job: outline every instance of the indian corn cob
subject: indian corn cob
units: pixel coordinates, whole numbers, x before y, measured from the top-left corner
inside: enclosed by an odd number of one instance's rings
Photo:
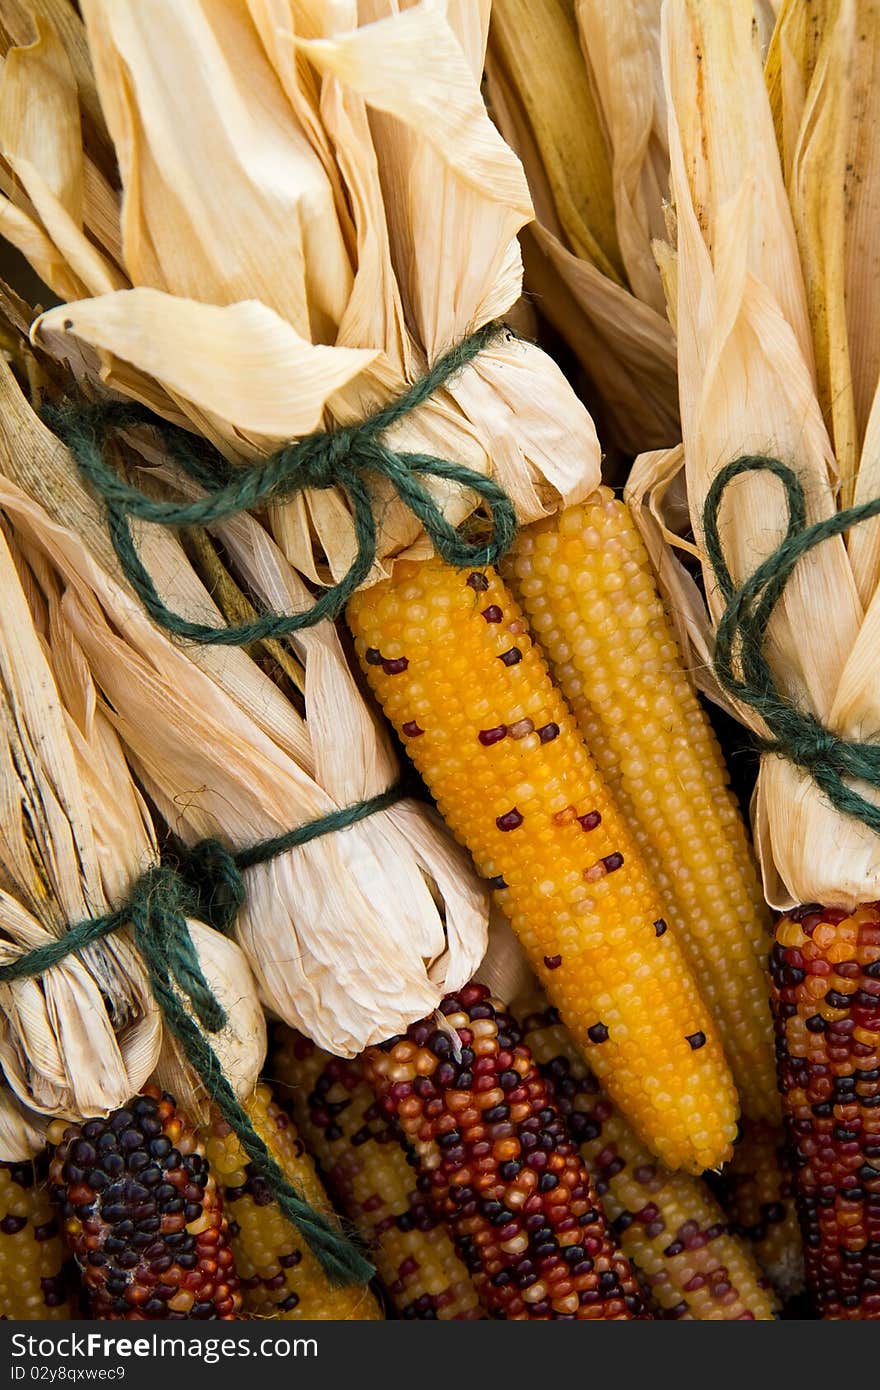
[[[530,1053],[517,1038],[513,1021],[491,1002],[485,986],[472,984],[442,1000],[443,1028],[436,1019],[412,1025],[405,1036],[365,1052],[366,1071],[385,1113],[397,1120],[414,1150],[421,1169],[420,1184],[446,1220],[485,1306],[494,1317],[512,1319],[626,1319],[646,1316],[638,1283],[625,1257],[618,1252],[598,1205],[591,1181]]]
[[[206,1154],[217,1182],[229,1223],[230,1242],[239,1278],[245,1315],[283,1320],[376,1320],[382,1316],[369,1286],[338,1288],[330,1283],[313,1253],[273,1200],[263,1178],[253,1170],[234,1132],[218,1115],[204,1138]],[[327,1214],[333,1210],[303,1143],[286,1113],[274,1102],[270,1089],[261,1083],[246,1107],[250,1120],[293,1186],[317,1209]]]
[[[278,1094],[290,1105],[299,1131],[317,1162],[338,1206],[359,1231],[398,1316],[408,1320],[472,1320],[484,1317],[474,1284],[455,1250],[441,1218],[417,1186],[417,1178],[395,1126],[388,1121],[365,1079],[361,1061],[334,1058],[288,1027],[278,1028],[272,1061],[273,1073],[279,1080]]]
[[[479,871],[489,878],[541,981],[591,1064],[642,1136],[671,1165],[698,1171],[725,1161],[735,1134],[736,1096],[716,1032],[641,859],[510,592],[494,570],[458,571],[435,558],[420,563],[399,561],[391,578],[355,595],[347,610],[359,657],[374,690],[453,831],[473,853]]]
[[[524,1040],[544,1076],[591,1173],[603,1207],[623,1250],[640,1274],[657,1318],[699,1320],[772,1320],[774,1304],[747,1246],[731,1234],[721,1209],[702,1180],[665,1169],[643,1145],[591,1075],[556,1012],[540,997],[512,1006],[521,1023]]]
[[[806,907],[779,919],[772,959],[779,1074],[787,1130],[793,1155],[796,1196],[803,1237],[807,1285],[821,1317],[834,1320],[880,1320],[880,903],[870,903],[849,913],[844,909]]]
[[[801,1292],[804,1286],[804,1266],[803,1249],[794,1198],[794,1186],[782,1129],[765,1123],[746,1120],[742,1139],[735,1146],[733,1159],[711,1181],[734,1231],[750,1244],[761,1268],[782,1297],[789,1298]]]
[[[42,1166],[32,1162],[13,1163],[3,1162],[0,1166],[0,1318],[31,1321],[68,1319],[73,1316],[67,1267],[67,1254],[59,1233],[58,1216],[48,1191]]]
[[[82,1275],[88,1316],[112,1320],[234,1320],[240,1311],[241,1301],[222,1201],[198,1136],[168,1094],[150,1086],[126,1108],[76,1126],[58,1120],[50,1127],[49,1140],[59,1143],[50,1163],[50,1185],[61,1207],[63,1230]]]
[[[769,917],[744,827],[718,743],[687,676],[655,582],[649,557],[627,507],[603,486],[584,503],[522,529],[503,569],[600,769],[660,891],[663,915],[678,937],[719,1030],[746,1115],[778,1120],[768,966],[771,938]]]

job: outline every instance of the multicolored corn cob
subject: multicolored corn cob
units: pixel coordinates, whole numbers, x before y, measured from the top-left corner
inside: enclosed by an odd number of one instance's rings
[[[647,1143],[671,1165],[698,1171],[725,1161],[735,1136],[736,1096],[716,1031],[640,857],[514,599],[494,571],[460,571],[436,560],[396,563],[393,577],[357,594],[347,609],[357,652],[373,688],[454,833],[472,852],[479,870],[494,883],[498,902],[527,952],[532,965],[594,1069]]]
[[[233,1320],[240,1313],[241,1301],[222,1201],[197,1135],[169,1095],[149,1087],[126,1108],[73,1127],[58,1120],[49,1130],[49,1140],[58,1144],[50,1165],[50,1186],[61,1207],[64,1234],[79,1267],[91,1317],[112,1320]]]
[[[503,569],[534,633],[660,892],[663,915],[680,941],[719,1030],[746,1115],[779,1121],[780,1111],[775,1079],[768,959],[772,941],[770,921],[743,822],[717,740],[692,687],[656,585],[650,559],[627,507],[603,486],[584,503],[522,529]]]
[[[794,1197],[794,1184],[782,1129],[765,1123],[745,1120],[743,1138],[736,1145],[733,1158],[720,1174],[711,1176],[710,1180],[735,1233],[749,1243],[761,1267],[778,1293],[787,1299],[803,1291],[804,1285],[804,1256]]]
[[[509,1319],[628,1319],[646,1316],[639,1286],[627,1260],[616,1249],[585,1168],[528,1049],[517,1039],[514,1021],[491,1002],[485,986],[472,984],[441,1001],[445,1027],[436,1020],[413,1024],[404,1036],[364,1054],[366,1072],[386,1113],[399,1123],[418,1159],[421,1187],[444,1217],[486,1307],[494,1317]]]
[[[521,1022],[523,1038],[545,1078],[594,1179],[597,1194],[623,1250],[642,1279],[657,1318],[696,1320],[772,1320],[775,1304],[746,1245],[730,1233],[723,1214],[703,1180],[665,1169],[636,1137],[590,1073],[555,1010],[539,997],[513,1005],[513,1014]]]
[[[281,1320],[378,1320],[382,1316],[375,1298],[368,1286],[337,1288],[329,1282],[314,1254],[274,1201],[261,1175],[253,1170],[236,1135],[218,1115],[204,1139],[207,1156],[222,1196],[246,1315]],[[246,1107],[250,1120],[289,1180],[314,1208],[328,1214],[333,1209],[291,1120],[273,1100],[269,1087],[260,1084]]]
[[[779,920],[772,960],[779,1074],[787,1131],[793,1153],[795,1190],[804,1244],[806,1280],[820,1317],[831,1320],[880,1320],[880,903],[869,903],[849,913],[843,909],[806,907]]]
[[[458,1257],[440,1217],[420,1190],[398,1130],[386,1117],[364,1078],[362,1063],[332,1057],[283,1025],[277,1029],[271,1069],[278,1080],[277,1092],[290,1105],[300,1133],[318,1163],[334,1200],[361,1235],[397,1314],[405,1320],[471,1320],[485,1317],[468,1271]]]
[[[25,1321],[69,1319],[74,1316],[67,1265],[67,1253],[59,1234],[58,1216],[47,1189],[44,1165],[40,1163],[5,1163],[0,1163],[0,1318]]]

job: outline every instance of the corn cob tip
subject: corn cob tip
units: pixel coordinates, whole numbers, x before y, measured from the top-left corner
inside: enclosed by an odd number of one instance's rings
[[[50,1183],[61,1207],[63,1230],[81,1272],[91,1317],[134,1320],[235,1319],[241,1303],[226,1222],[216,1184],[196,1134],[168,1094],[149,1087],[127,1107],[81,1125],[65,1126],[50,1164]]]

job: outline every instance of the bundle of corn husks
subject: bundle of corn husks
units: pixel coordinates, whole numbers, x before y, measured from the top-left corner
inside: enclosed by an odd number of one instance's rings
[[[93,4],[83,7],[101,104],[116,147],[125,194],[119,219],[119,247],[130,291],[92,280],[97,297],[69,303],[41,317],[34,336],[47,350],[70,359],[91,391],[113,385],[173,419],[185,419],[245,466],[249,456],[326,422],[337,427],[361,418],[417,379],[442,353],[516,300],[521,276],[514,233],[530,212],[520,168],[491,125],[479,97],[488,7],[374,5],[355,25],[354,7],[285,5],[283,21],[257,7]],[[349,606],[357,650],[382,701],[456,834],[491,879],[534,964],[605,1080],[641,1131],[672,1162],[693,1168],[716,1164],[730,1151],[736,1102],[713,1024],[656,889],[521,616],[498,577],[483,564],[462,571],[426,556],[420,527],[382,477],[367,477],[378,531],[376,578]],[[597,446],[589,420],[556,369],[542,353],[509,337],[485,338],[482,351],[393,427],[394,449],[464,462],[479,474],[490,470],[513,499],[522,523],[588,494],[597,484]],[[352,559],[351,497],[343,488],[309,489],[271,508],[271,526],[286,556],[308,578],[339,577]],[[63,93],[53,108],[57,145],[71,152],[81,125],[73,67],[63,71],[59,39],[18,51],[19,107],[9,98],[4,147],[12,164],[29,124],[14,113],[29,109],[28,83],[45,92],[44,65],[33,73],[38,54],[53,43]],[[429,484],[430,491],[459,523],[479,499],[450,483]],[[33,210],[31,161],[17,165]],[[760,928],[745,949],[760,958]],[[289,607],[290,588],[266,596]]]
[[[880,1309],[877,1256],[880,1185],[875,1110],[880,1094],[880,984],[880,828],[876,746],[877,536],[876,392],[880,376],[873,311],[879,187],[874,153],[879,13],[873,4],[782,5],[764,71],[747,0],[721,7],[695,0],[670,0],[664,11],[663,61],[670,112],[670,153],[677,231],[675,300],[684,450],[639,460],[629,487],[636,506],[648,495],[655,535],[676,541],[663,498],[682,464],[709,610],[701,609],[667,557],[665,573],[675,596],[687,592],[697,661],[716,648],[716,693],[765,743],[754,805],[755,834],[767,898],[780,911],[773,962],[779,1067],[811,1288],[821,1317],[876,1318]]]
[[[768,617],[770,670],[798,718],[807,709],[848,739],[872,734],[870,690],[876,521],[806,552],[773,613],[760,607],[753,647],[735,647],[723,691],[712,676],[713,628],[730,596],[786,531],[783,484],[755,468],[724,495],[705,608],[668,540],[707,560],[703,507],[723,464],[748,451],[795,464],[812,521],[872,496],[874,344],[869,329],[874,177],[866,131],[872,101],[873,5],[691,0],[10,0],[0,5],[0,228],[61,304],[37,316],[1,286],[0,509],[28,639],[4,658],[11,706],[52,689],[87,801],[102,894],[49,877],[48,927],[14,835],[10,895],[51,934],[123,899],[157,855],[155,827],[182,856],[207,842],[239,870],[232,952],[217,998],[252,968],[264,1006],[354,1066],[328,1061],[297,1100],[316,1153],[335,1164],[338,1126],[333,1105],[363,1117],[352,1145],[406,1137],[418,1198],[404,1185],[380,1223],[373,1192],[352,1213],[407,1316],[640,1317],[642,1300],[626,1253],[654,1285],[655,1306],[677,1317],[771,1316],[771,1302],[696,1174],[730,1159],[740,1105],[752,1136],[740,1162],[764,1164],[778,1122],[768,996],[768,909],[717,744],[685,671],[760,733],[783,743],[765,681],[759,716],[744,678],[758,669]],[[812,1279],[826,1316],[875,1316],[875,833],[849,814],[871,761],[802,719],[795,749],[766,754],[756,820],[765,891],[788,914],[776,934],[777,1029]],[[124,1067],[114,1093],[72,1103],[45,1086],[43,1036],[19,1007],[20,1030],[2,1032],[3,1131],[34,1152],[50,1118],[50,1169],[84,1271],[87,1246],[77,1242],[78,1155],[131,1122],[211,1171],[194,1238],[203,1230],[224,1252],[193,1296],[86,1273],[93,1312],[123,1316],[376,1316],[365,1288],[309,1305],[292,1271],[312,1257],[179,1054],[163,1041],[137,952],[95,1005]],[[394,790],[400,773],[387,737],[347,666],[343,613],[371,688],[550,996],[520,1021],[471,983],[486,946],[487,892],[434,813]],[[611,439],[642,454],[631,480],[634,520],[599,480],[599,444],[590,418],[555,365],[500,324],[521,293],[521,232],[529,287],[582,361]],[[239,1089],[259,1136],[296,1188],[300,1144],[267,1093],[254,1090],[263,1016],[228,1012],[251,1044]],[[438,1232],[430,1250],[388,1239],[388,1223]],[[53,1038],[71,1092],[81,1036]],[[829,604],[835,623],[820,652],[804,640]],[[21,997],[53,989],[53,973],[3,986]],[[328,817],[338,828],[284,847],[284,836]],[[135,847],[143,863],[121,866],[118,893],[105,862]],[[482,973],[510,983],[523,966],[492,958]],[[134,1092],[155,1078],[184,1102]],[[37,942],[7,929],[9,959]],[[844,765],[844,793],[834,810],[827,789]]]

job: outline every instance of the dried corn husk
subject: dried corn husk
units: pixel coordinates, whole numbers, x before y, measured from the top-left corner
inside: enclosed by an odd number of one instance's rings
[[[337,635],[329,623],[302,633],[293,645],[304,672],[304,717],[252,659],[239,649],[179,648],[153,626],[136,600],[113,578],[114,558],[99,511],[80,487],[66,452],[30,410],[6,365],[0,361],[0,459],[33,501],[16,492],[16,525],[38,529],[40,541],[65,583],[60,609],[72,639],[84,653],[99,691],[93,697],[103,719],[117,730],[143,784],[172,830],[189,844],[209,834],[241,847],[380,792],[396,781],[398,769],[386,735],[365,705],[349,671]],[[354,1052],[393,1033],[435,1008],[443,994],[468,980],[485,950],[487,891],[431,811],[407,799],[338,835],[326,836],[246,874],[247,902],[238,920],[238,938],[254,968],[265,1000],[276,1012],[335,1052]],[[247,516],[221,529],[224,546],[250,590],[274,607],[302,607],[307,592],[268,534]],[[168,600],[202,621],[218,622],[219,615],[174,536],[152,528],[143,535],[146,560]],[[166,461],[145,445],[144,452],[152,464]]]
[[[664,11],[663,63],[670,110],[670,152],[677,227],[676,309],[685,469],[691,520],[699,549],[703,501],[714,474],[729,460],[748,452],[770,453],[795,465],[806,490],[809,520],[830,515],[852,492],[851,458],[865,458],[855,480],[855,497],[875,495],[871,415],[860,447],[858,417],[847,384],[862,306],[841,296],[855,268],[840,268],[865,233],[861,197],[840,197],[840,159],[860,150],[867,165],[871,114],[842,91],[854,5],[810,7],[816,42],[798,49],[799,6],[783,6],[771,53],[769,99],[749,0],[718,7],[705,0],[670,0]],[[870,560],[875,522],[855,541],[829,540],[799,563],[771,622],[767,652],[777,679],[787,695],[845,738],[873,738],[878,727],[876,666],[878,602]],[[781,757],[763,757],[754,808],[756,839],[769,901],[779,909],[807,900],[848,907],[880,896],[880,841],[859,822],[836,813],[806,774]],[[774,481],[756,474],[736,481],[722,509],[722,541],[735,580],[748,576],[785,533],[784,495]],[[651,485],[667,489],[682,462],[672,453],[664,460],[641,460],[632,492],[640,500]],[[876,57],[880,35],[876,12],[866,5],[855,24],[866,50],[856,67],[864,75]],[[711,574],[705,576],[710,619],[717,620],[722,604]],[[821,405],[842,388],[839,413],[830,412],[833,446]],[[763,733],[756,715],[740,709],[744,721]],[[849,175],[854,187],[863,172],[858,163]]]
[[[421,375],[427,362],[476,327],[504,313],[520,295],[521,272],[515,233],[532,212],[520,166],[487,117],[478,92],[489,10],[486,0],[398,6],[395,0],[373,0],[358,11],[352,0],[223,0],[180,7],[174,0],[91,0],[83,6],[97,89],[118,156],[123,189],[118,224],[126,282],[132,286],[68,304],[40,318],[35,331],[43,346],[70,362],[79,376],[140,398],[171,419],[186,419],[235,458],[265,450],[318,424],[349,423]],[[400,446],[453,458],[500,478],[525,521],[587,493],[598,479],[599,452],[593,425],[554,365],[530,343],[501,338],[443,390],[396,428]],[[313,492],[278,510],[272,522],[287,557],[309,578],[342,573],[352,557],[353,537],[347,500],[336,491]],[[25,211],[71,273],[83,278],[36,209],[36,193],[72,142],[71,81],[66,73],[66,99],[44,112],[44,169],[35,154],[17,170]],[[44,66],[19,47],[0,83],[0,146],[14,154],[25,141],[27,84],[38,85]],[[419,540],[419,526],[379,487],[380,555],[395,555]],[[436,485],[448,515],[458,523],[475,504],[452,485]],[[42,13],[40,43],[50,44],[51,17]],[[38,270],[43,261],[19,239]],[[71,299],[55,273],[55,290]],[[86,208],[84,227],[97,239]]]
[[[679,436],[675,375],[675,351],[652,241],[666,238],[663,206],[668,184],[665,108],[659,61],[659,0],[556,0],[537,6],[529,0],[495,0],[487,65],[487,86],[493,117],[523,161],[536,210],[536,222],[522,233],[527,285],[547,317],[567,341],[600,394],[615,442],[630,448],[672,444]]]
[[[63,933],[68,924],[106,913],[123,902],[132,883],[157,857],[156,841],[143,800],[133,783],[119,741],[101,708],[80,647],[63,620],[61,588],[40,544],[43,517],[7,479],[0,479],[0,504],[6,520],[0,539],[0,670],[3,684],[0,789],[5,810],[0,820],[0,954],[4,962]],[[124,931],[64,960],[40,977],[1,985],[0,1064],[11,1094],[3,1109],[2,1140],[14,1149],[15,1118],[25,1147],[32,1147],[36,1123],[26,1115],[79,1119],[106,1112],[125,1103],[158,1066],[160,1079],[173,1074],[182,1099],[191,1100],[194,1085],[172,1040],[165,1038],[144,966]],[[214,1046],[233,1084],[246,1096],[253,1090],[265,1052],[265,1030],[253,981],[242,953],[232,944],[195,922],[191,930],[208,982],[235,1013]]]

